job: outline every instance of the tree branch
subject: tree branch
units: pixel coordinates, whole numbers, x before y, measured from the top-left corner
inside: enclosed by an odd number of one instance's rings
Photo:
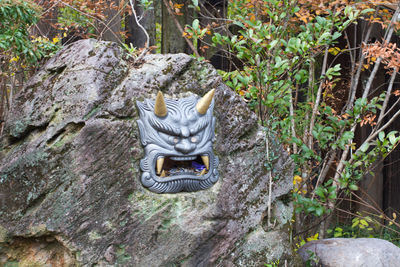
[[[145,47],[139,56],[134,60],[139,61],[146,55],[146,54],[150,49],[149,50],[150,39],[148,34],[146,30],[140,23],[138,20],[138,18],[132,0],[128,0],[130,1],[131,8],[133,13],[133,17],[134,17],[136,23],[143,32],[145,34],[146,38]]]
[[[362,98],[366,99],[368,97],[370,89],[372,85],[372,83],[375,77],[379,67],[382,60],[382,57],[378,57],[374,65],[374,67],[369,77],[367,84],[363,93]],[[386,43],[390,41],[394,31],[394,24],[398,17],[400,13],[400,2],[399,2],[398,6],[392,18],[392,19],[385,36],[384,43]]]
[[[391,76],[388,88],[386,94],[384,102],[383,102],[379,117],[377,121],[377,124],[375,128],[378,128],[380,125],[384,117],[385,111],[387,107],[391,94],[391,93],[398,68],[396,67],[393,71],[392,75]]]

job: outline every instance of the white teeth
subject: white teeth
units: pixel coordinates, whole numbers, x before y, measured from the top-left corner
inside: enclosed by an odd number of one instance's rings
[[[195,160],[196,158],[196,156],[191,156],[193,157],[171,157],[169,158],[175,161],[186,161]]]
[[[204,175],[206,173],[206,169],[203,169],[200,174],[200,176]]]
[[[161,173],[160,177],[166,177],[166,174],[164,169]]]
[[[157,174],[160,174],[163,166],[164,161],[164,157],[159,157],[157,160]]]
[[[209,156],[205,155],[201,156],[201,157],[205,166],[208,171],[209,167]]]

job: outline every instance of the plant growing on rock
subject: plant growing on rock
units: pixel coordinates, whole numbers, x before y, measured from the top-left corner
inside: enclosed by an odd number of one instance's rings
[[[395,105],[389,106],[389,99],[398,97],[398,93],[393,92],[393,83],[399,67],[398,61],[399,51],[390,41],[398,24],[396,20],[400,12],[399,7],[393,14],[383,7],[354,1],[319,1],[317,6],[316,1],[258,0],[229,1],[228,26],[222,31],[214,31],[212,45],[221,47],[236,57],[244,67],[228,72],[220,71],[226,84],[239,93],[257,113],[261,124],[270,132],[277,134],[279,139],[296,163],[294,198],[296,202],[297,219],[299,223],[311,215],[322,217],[320,221],[320,236],[323,237],[329,223],[330,214],[335,210],[338,198],[358,189],[357,183],[372,169],[376,160],[386,156],[399,144],[400,138],[398,131],[387,132],[387,128],[400,114]],[[391,76],[387,89],[377,93],[371,88],[378,69],[383,63]],[[349,34],[349,29],[362,20],[366,21],[367,29],[362,42],[356,42]],[[383,26],[386,32],[384,40],[380,43],[370,43],[369,37],[373,24],[378,22]],[[203,39],[206,26],[196,24],[189,27],[191,35],[196,35],[193,39]],[[359,143],[355,142],[355,132],[367,125],[371,129],[367,137]],[[348,67],[337,62],[340,57],[350,63]],[[394,111],[392,118],[387,119],[389,114]]]
[[[27,74],[34,69],[42,58],[49,56],[59,49],[59,39],[55,38],[51,42],[48,38],[40,37],[32,39],[29,30],[31,26],[38,22],[41,8],[32,1],[8,0],[0,1],[0,95],[0,135],[2,132],[2,121],[6,115],[8,108],[11,104],[15,92],[15,88],[19,87],[23,82]]]

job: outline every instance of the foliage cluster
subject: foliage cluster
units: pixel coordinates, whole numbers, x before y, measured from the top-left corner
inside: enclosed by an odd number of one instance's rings
[[[114,1],[99,0],[95,1],[69,0],[60,1],[56,0],[43,1],[39,0],[0,0],[0,135],[3,127],[2,122],[6,116],[14,95],[23,85],[43,59],[54,55],[63,45],[80,38],[96,37],[101,39],[102,35],[116,23],[120,23],[124,20],[116,20],[119,14],[132,14],[128,1],[120,1],[120,6],[115,6]],[[112,32],[119,40],[125,32]],[[107,17],[107,13],[115,11],[112,19]],[[143,5],[150,1],[142,1]]]
[[[41,8],[32,1],[10,0],[2,0],[0,3],[0,124],[7,112],[8,108],[11,104],[14,91],[20,81],[17,78],[17,76],[22,77],[22,82],[26,74],[36,67],[38,62],[43,58],[48,57],[55,53],[59,48],[59,39],[56,38],[51,41],[45,37],[34,37],[30,36],[30,27],[38,22],[41,10]],[[0,126],[0,135],[2,130]]]
[[[371,64],[376,70],[382,62],[389,70],[392,77],[396,75],[400,63],[397,59],[400,54],[395,46],[389,44],[392,35],[398,24],[396,20],[399,10],[394,15],[385,8],[373,4],[360,1],[328,1],[248,0],[229,1],[228,17],[229,25],[222,30],[213,30],[212,46],[221,47],[236,57],[243,67],[229,72],[220,71],[226,84],[239,93],[257,113],[268,134],[272,132],[278,136],[296,163],[294,196],[296,203],[297,221],[301,221],[310,216],[328,216],[336,207],[338,199],[358,189],[358,183],[366,173],[371,171],[377,159],[385,157],[399,144],[400,138],[398,131],[384,132],[391,123],[384,120],[388,115],[388,100],[397,96],[392,93],[393,82],[379,94],[370,93],[376,72],[367,69]],[[361,20],[369,22],[367,32],[362,45],[350,39],[349,32]],[[195,40],[203,40],[211,25],[200,25],[197,19],[185,31]],[[374,23],[380,23],[386,30],[385,40],[380,43],[369,43],[369,34]],[[355,141],[355,133],[364,126],[372,129],[368,137],[360,143]],[[345,68],[337,62],[340,57],[351,63]],[[321,223],[321,236],[325,233],[328,224]],[[367,77],[359,87],[360,73]],[[339,44],[340,39],[345,40],[346,44]],[[198,5],[197,1],[192,1],[194,6]]]
[[[18,61],[19,59],[25,63],[34,63],[36,62],[45,56],[51,51],[58,49],[47,40],[43,39],[38,39],[32,42],[29,33],[29,27],[38,22],[40,10],[40,7],[30,1],[10,0],[5,0],[0,3],[0,53],[3,64],[5,59],[6,60]]]

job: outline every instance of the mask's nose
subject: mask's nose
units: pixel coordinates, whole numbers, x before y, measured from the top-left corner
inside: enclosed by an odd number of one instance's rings
[[[195,150],[196,146],[196,145],[192,143],[187,139],[185,138],[186,139],[182,139],[179,143],[175,145],[175,149],[180,152],[186,154],[187,154]]]

